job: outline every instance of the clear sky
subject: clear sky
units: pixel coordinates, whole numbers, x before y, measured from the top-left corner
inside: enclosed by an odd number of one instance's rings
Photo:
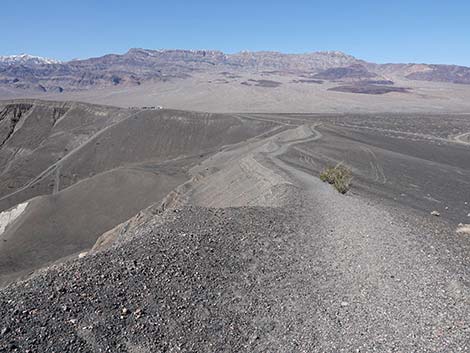
[[[197,49],[218,49],[229,53],[244,50],[270,50],[295,53],[322,50],[340,50],[363,59],[376,62],[409,62],[450,63],[470,66],[470,0],[393,0],[389,1],[375,0],[352,1],[340,0],[293,0],[289,1],[241,0],[158,1],[142,0],[129,1],[109,0],[1,0],[0,39],[0,55],[26,53],[65,60],[75,58],[83,58],[111,53],[123,53],[132,47],[155,49],[166,48]]]

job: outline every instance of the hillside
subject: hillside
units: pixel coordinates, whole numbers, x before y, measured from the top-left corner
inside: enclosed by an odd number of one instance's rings
[[[134,110],[75,103],[31,101],[4,102],[0,106],[0,123],[11,130],[5,131],[0,152],[0,161],[2,169],[0,176],[0,212],[24,203],[28,206],[3,232],[0,244],[0,285],[31,271],[45,264],[90,248],[101,234],[130,218],[143,209],[161,200],[174,188],[189,178],[187,173],[189,168],[226,145],[243,141],[273,128],[274,123],[240,119],[235,117],[164,110]]]

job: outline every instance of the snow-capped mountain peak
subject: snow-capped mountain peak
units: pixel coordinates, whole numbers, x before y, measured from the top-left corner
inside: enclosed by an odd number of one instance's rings
[[[0,56],[0,63],[9,64],[14,64],[35,65],[56,64],[60,63],[60,61],[53,59],[36,56],[34,56],[26,54],[19,54],[21,55]]]

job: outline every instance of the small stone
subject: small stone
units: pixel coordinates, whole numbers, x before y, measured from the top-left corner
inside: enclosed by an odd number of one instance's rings
[[[126,315],[130,312],[129,311],[127,308],[123,308],[121,312],[122,312],[122,315]]]
[[[134,314],[136,318],[140,318],[142,315],[142,309],[138,308],[139,309],[135,310]]]
[[[440,213],[437,211],[435,210],[431,212],[431,215],[438,217],[440,216]]]
[[[258,340],[259,340],[259,335],[255,333],[251,336],[250,341],[250,343],[252,343]]]
[[[349,305],[349,303],[345,301],[342,301],[341,303],[341,307],[342,305],[344,307]]]
[[[448,210],[450,208],[446,206],[445,209],[446,210]]]
[[[10,332],[10,328],[8,327],[4,327],[0,332],[0,336],[3,336],[9,332]]]
[[[72,324],[75,324],[79,321],[76,319],[71,319],[68,321]]]

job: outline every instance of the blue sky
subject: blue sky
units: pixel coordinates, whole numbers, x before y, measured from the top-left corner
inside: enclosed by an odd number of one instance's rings
[[[460,0],[437,1],[407,0],[383,1],[379,0],[349,1],[340,0],[306,1],[295,0],[287,1],[253,1],[240,0],[236,1],[210,0],[188,1],[175,0],[171,1],[67,0],[2,0],[2,14],[0,24],[0,55],[27,53],[61,59],[83,58],[111,53],[122,53],[133,47],[151,48],[219,49],[229,53],[244,50],[271,50],[287,52],[307,52],[321,50],[340,50],[366,60],[377,62],[407,62],[452,63],[470,66],[470,1]]]

